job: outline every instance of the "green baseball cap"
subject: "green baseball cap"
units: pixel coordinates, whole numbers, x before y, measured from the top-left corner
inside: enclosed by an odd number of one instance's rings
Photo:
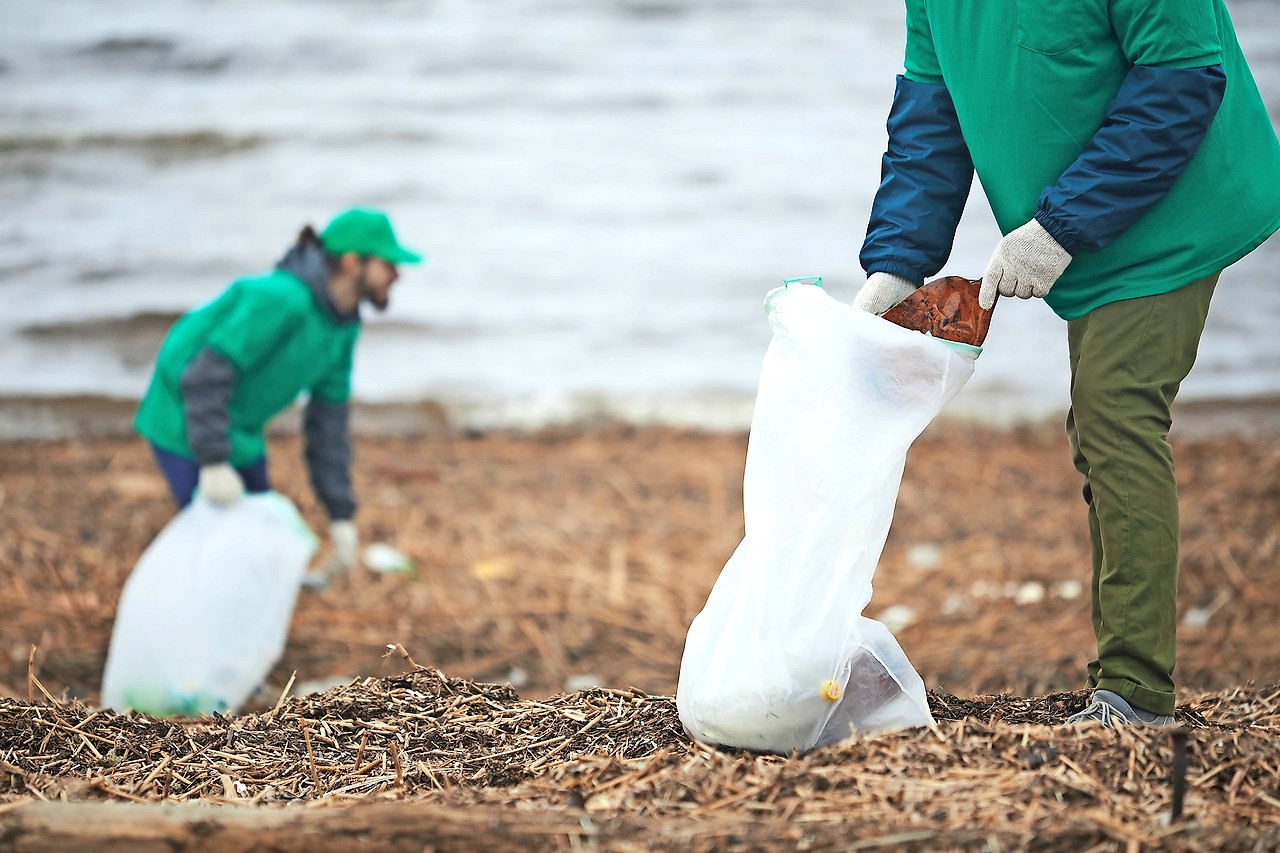
[[[384,212],[369,208],[351,208],[337,215],[325,228],[320,236],[326,251],[331,254],[340,255],[348,252],[363,256],[374,256],[394,264],[410,264],[422,262],[422,255],[403,246],[397,241],[388,217]]]

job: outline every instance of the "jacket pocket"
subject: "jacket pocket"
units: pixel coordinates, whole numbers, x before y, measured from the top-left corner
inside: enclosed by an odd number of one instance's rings
[[[1018,46],[1031,51],[1047,55],[1060,54],[1086,42],[1085,3],[1081,0],[1016,0],[1016,29]]]

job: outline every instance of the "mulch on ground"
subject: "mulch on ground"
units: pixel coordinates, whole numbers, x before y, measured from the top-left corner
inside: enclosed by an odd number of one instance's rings
[[[1220,438],[1175,440],[1183,528],[1178,732],[1060,728],[1087,696],[1079,689],[1092,644],[1088,608],[1088,544],[1078,484],[1058,428],[1000,429],[937,424],[913,446],[869,615],[885,617],[927,683],[938,728],[860,738],[797,757],[764,756],[697,745],[681,732],[672,701],[684,633],[739,538],[745,436],[617,427],[514,435],[361,438],[356,445],[364,540],[389,542],[413,559],[413,575],[356,574],[299,600],[286,652],[262,694],[241,716],[166,721],[94,708],[118,593],[137,556],[173,513],[142,444],[129,439],[8,443],[0,457],[0,608],[0,767],[0,849],[36,822],[38,801],[239,804],[280,820],[299,805],[347,806],[353,828],[367,807],[405,799],[446,810],[497,808],[497,821],[535,848],[683,849],[848,848],[860,839],[908,849],[1235,849],[1272,849],[1280,842],[1280,747],[1276,747],[1278,687],[1271,687],[1280,657],[1274,568],[1280,556],[1280,450],[1271,439]],[[318,530],[325,521],[309,495],[296,438],[272,441],[272,475]],[[1181,819],[1173,820],[1175,779],[1183,786]]]
[[[167,721],[93,710],[77,703],[0,700],[0,729],[5,732],[0,771],[0,803],[101,800],[273,807],[303,804],[364,807],[381,802],[409,801],[461,808],[496,806],[560,818],[578,816],[592,841],[626,849],[642,826],[647,845],[675,849],[740,849],[778,845],[845,849],[853,839],[887,837],[919,849],[998,847],[1072,850],[1153,844],[1165,849],[1268,849],[1280,837],[1275,738],[1280,725],[1280,687],[1198,697],[1181,708],[1177,730],[1062,728],[1063,720],[1086,701],[1082,691],[1031,699],[1002,695],[962,699],[934,691],[930,697],[938,727],[859,738],[790,758],[719,749],[692,742],[681,730],[672,699],[632,690],[595,689],[524,701],[509,686],[480,684],[417,667],[401,676],[369,678],[302,698],[285,699],[263,714]],[[534,818],[524,828],[522,844],[547,849],[570,845],[563,822],[546,826]],[[218,822],[203,809],[190,819]],[[6,818],[0,811],[0,847]]]

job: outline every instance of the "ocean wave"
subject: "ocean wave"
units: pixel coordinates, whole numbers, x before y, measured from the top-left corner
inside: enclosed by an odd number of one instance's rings
[[[142,312],[126,317],[98,318],[31,324],[18,328],[18,333],[31,338],[54,340],[69,338],[81,339],[99,337],[117,340],[124,338],[152,336],[157,334],[163,336],[180,315],[172,312]]]
[[[179,315],[165,312],[145,312],[123,318],[98,318],[26,325],[17,328],[17,334],[28,342],[59,353],[65,358],[67,347],[73,345],[77,347],[99,345],[113,354],[127,370],[138,370],[151,364],[167,332]]]
[[[59,135],[20,135],[0,136],[0,155],[27,154],[78,153],[107,150],[113,150],[140,154],[154,161],[163,162],[225,156],[257,148],[267,143],[266,137],[258,134],[231,134],[213,130],[191,130],[176,132],[159,132],[136,135],[118,133]]]
[[[49,262],[41,260],[33,260],[7,264],[0,264],[0,282],[13,278],[16,278],[47,267]]]
[[[13,332],[34,357],[54,357],[79,369],[91,372],[91,363],[100,363],[103,356],[115,360],[133,374],[151,365],[166,335],[182,313],[169,311],[144,311],[126,316],[110,317],[85,317],[47,322],[35,322],[17,326]],[[465,324],[445,324],[394,319],[368,322],[364,335],[392,346],[410,346],[428,338],[434,343],[469,340],[481,332],[477,326]],[[129,270],[88,270],[80,276],[96,276],[108,280],[126,275]]]
[[[151,37],[114,37],[101,40],[79,50],[78,52],[87,55],[164,55],[172,52],[176,46],[176,42],[166,39]]]
[[[223,71],[230,65],[232,57],[229,53],[221,53],[205,56],[183,54],[175,40],[152,36],[126,36],[105,38],[74,50],[72,55],[110,69],[152,72],[175,72],[200,75],[214,74]]]

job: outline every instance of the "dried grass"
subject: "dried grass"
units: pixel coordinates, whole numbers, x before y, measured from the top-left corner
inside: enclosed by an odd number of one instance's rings
[[[929,685],[938,728],[856,740],[791,758],[709,749],[682,734],[671,699],[684,632],[741,533],[742,436],[625,429],[519,436],[360,440],[361,530],[408,553],[419,569],[414,577],[358,575],[300,601],[286,654],[261,699],[245,716],[162,721],[93,708],[118,590],[137,556],[170,514],[157,477],[136,441],[10,443],[0,457],[0,607],[7,616],[0,629],[0,755],[0,846],[34,838],[83,845],[70,809],[123,800],[147,816],[160,803],[243,807],[175,813],[162,835],[181,850],[179,824],[232,838],[236,826],[271,826],[319,851],[340,826],[391,849],[474,849],[807,849],[1266,850],[1280,848],[1279,688],[1246,686],[1274,676],[1280,657],[1274,566],[1280,558],[1280,449],[1268,439],[1185,440],[1174,444],[1184,498],[1181,610],[1202,617],[1181,632],[1179,731],[1061,729],[1062,720],[1085,701],[1078,683],[1091,646],[1087,595],[1072,598],[1061,582],[1087,580],[1088,549],[1077,485],[1057,429],[998,431],[948,425],[932,429],[913,449],[869,615],[895,604],[911,607],[915,618],[895,632]],[[319,527],[292,438],[273,441],[273,477]],[[306,681],[338,676],[345,685],[307,696],[289,695]],[[435,830],[417,827],[404,802],[429,810]],[[565,691],[574,676],[609,687]],[[1185,745],[1185,775],[1173,772],[1180,737]],[[1177,778],[1182,779],[1181,818],[1173,821]],[[384,659],[388,642],[413,652]],[[942,557],[920,560],[919,545]],[[1043,594],[1017,597],[1030,583]]]
[[[450,678],[434,669],[419,668],[400,676],[368,679],[284,703],[263,714],[175,721],[113,714],[81,705],[0,700],[0,803],[39,800],[199,801],[248,807],[305,803],[350,806],[405,800],[451,806],[492,806],[576,815],[606,826],[623,817],[639,822],[613,840],[621,843],[639,824],[680,829],[682,841],[705,850],[744,834],[773,842],[825,847],[837,841],[892,835],[901,842],[966,845],[966,838],[1017,848],[1036,838],[1035,849],[1082,849],[1089,844],[1157,845],[1174,849],[1263,849],[1280,839],[1276,735],[1280,733],[1280,687],[1204,695],[1183,706],[1177,730],[1062,728],[1062,722],[1085,702],[1083,691],[1040,697],[930,695],[938,727],[851,740],[801,756],[783,757],[712,748],[690,741],[680,728],[672,699],[636,691],[597,689],[525,701],[508,687]],[[1186,757],[1180,820],[1173,820],[1174,784],[1170,773],[1181,741]],[[552,847],[564,841],[562,823],[541,841]],[[594,832],[595,842],[611,840],[604,829]]]

